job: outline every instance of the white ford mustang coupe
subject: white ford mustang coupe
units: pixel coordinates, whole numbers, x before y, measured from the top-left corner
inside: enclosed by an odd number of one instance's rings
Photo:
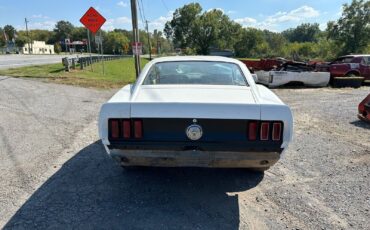
[[[183,56],[158,58],[148,63],[142,71],[135,84],[125,86],[120,90],[106,103],[101,108],[99,120],[99,134],[105,148],[109,155],[120,162],[122,166],[206,167],[249,168],[264,171],[277,162],[292,139],[293,125],[291,110],[272,91],[261,85],[257,85],[245,64],[237,60],[228,58],[205,56]]]

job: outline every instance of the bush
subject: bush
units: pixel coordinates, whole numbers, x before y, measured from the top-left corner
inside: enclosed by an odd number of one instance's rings
[[[196,50],[188,47],[184,50],[183,49],[183,54],[186,55],[195,55],[196,54]]]
[[[58,54],[62,51],[62,48],[60,44],[59,43],[55,43],[54,46],[54,52]]]

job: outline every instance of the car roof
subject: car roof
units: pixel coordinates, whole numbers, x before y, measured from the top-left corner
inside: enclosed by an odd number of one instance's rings
[[[227,62],[239,64],[241,62],[236,59],[218,56],[167,56],[169,57],[164,57],[156,58],[152,61],[155,63],[165,62],[178,61],[202,61]]]

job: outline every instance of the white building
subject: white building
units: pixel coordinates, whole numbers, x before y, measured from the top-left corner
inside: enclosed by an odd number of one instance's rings
[[[46,42],[43,41],[34,41],[28,45],[31,47],[29,48],[27,43],[21,48],[20,52],[24,54],[54,54],[54,45],[49,45],[44,43]]]

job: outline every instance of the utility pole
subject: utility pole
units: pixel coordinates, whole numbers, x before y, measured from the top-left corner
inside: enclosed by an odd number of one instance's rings
[[[131,12],[132,18],[133,36],[134,41],[135,47],[139,41],[139,35],[137,17],[137,5],[136,0],[131,0]],[[136,77],[137,79],[140,73],[140,56],[137,52],[135,55],[135,63]],[[134,47],[133,48],[134,50]]]
[[[87,29],[88,44],[89,53],[90,59],[90,63],[91,71],[93,71],[92,62],[92,56],[91,52],[92,54],[91,48],[90,33],[90,32],[87,28],[86,31]]]
[[[105,75],[105,68],[104,64],[103,51],[103,39],[101,31],[102,31],[100,28],[100,47],[101,57],[102,67],[103,75]]]
[[[30,39],[28,29],[28,24],[29,20],[28,22],[27,18],[25,18],[26,30],[27,37],[28,39],[27,38],[28,49],[28,53],[31,54],[30,51],[31,53],[30,48]]]
[[[146,22],[146,28],[148,39],[149,53],[150,60],[152,60],[151,48],[150,37],[149,31],[148,28],[148,20],[144,21]]]
[[[161,43],[158,37],[157,38],[157,54],[160,55],[161,53]]]

